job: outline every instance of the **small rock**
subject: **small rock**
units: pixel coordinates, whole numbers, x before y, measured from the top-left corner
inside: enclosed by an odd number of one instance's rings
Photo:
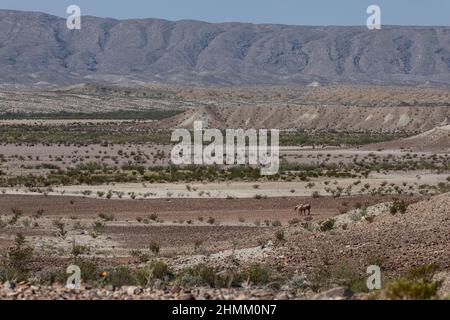
[[[14,282],[6,281],[4,284],[4,288],[8,290],[14,290],[16,288],[16,284]]]
[[[314,297],[314,299],[319,300],[339,300],[348,299],[353,296],[353,292],[349,289],[342,287],[336,287],[318,294]]]
[[[115,291],[116,288],[112,285],[107,285],[105,288],[106,290],[111,291]]]
[[[139,288],[134,286],[129,286],[131,287],[128,287],[126,291],[128,295],[137,295],[141,293],[143,291]]]
[[[195,297],[191,294],[183,294],[179,296],[178,299],[179,300],[195,300]]]

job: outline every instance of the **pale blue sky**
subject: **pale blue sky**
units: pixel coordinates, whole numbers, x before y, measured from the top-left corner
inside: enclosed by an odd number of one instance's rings
[[[450,0],[128,0],[124,1],[100,0],[1,0],[0,9],[9,9],[45,12],[60,16],[66,16],[65,10],[68,5],[76,4],[81,7],[83,15],[91,15],[103,17],[126,18],[160,18],[172,20],[191,19],[213,22],[225,22],[234,21],[260,23],[276,23],[302,25],[364,25],[367,19],[366,8],[371,4],[378,4],[382,10],[382,24],[389,25],[450,25]]]

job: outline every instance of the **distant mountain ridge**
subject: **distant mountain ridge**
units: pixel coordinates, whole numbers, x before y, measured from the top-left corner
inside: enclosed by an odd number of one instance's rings
[[[170,21],[155,19],[121,20],[83,16],[80,32],[67,30],[65,19],[42,13],[0,10],[0,84],[16,86],[57,86],[86,82],[107,83],[125,85],[149,82],[161,82],[192,85],[256,85],[309,84],[315,82],[322,84],[340,84],[349,83],[387,85],[450,85],[450,27],[385,27],[381,30],[371,31],[364,27],[319,27],[237,23],[226,23],[216,24],[197,21]]]

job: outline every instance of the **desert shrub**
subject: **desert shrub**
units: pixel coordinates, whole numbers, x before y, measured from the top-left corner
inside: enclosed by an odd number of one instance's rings
[[[136,258],[142,263],[148,262],[150,259],[150,258],[149,254],[146,253],[139,250],[132,250],[130,254],[131,256]]]
[[[393,216],[394,215],[397,213],[399,213],[404,214],[406,211],[408,206],[406,202],[405,201],[396,199],[393,203],[390,208],[390,212]]]
[[[313,291],[317,292],[321,289],[328,286],[330,282],[331,277],[331,273],[329,269],[330,268],[320,267],[309,274],[308,277],[309,282],[309,286]]]
[[[127,286],[131,285],[135,285],[137,284],[137,280],[134,276],[134,272],[130,267],[126,266],[120,266],[115,268],[110,271],[106,281],[106,283],[111,285],[115,287]]]
[[[31,225],[31,219],[27,218],[23,220],[22,219],[22,224],[25,228],[29,228]]]
[[[335,220],[333,219],[329,219],[324,221],[320,224],[320,230],[323,232],[329,231],[333,229],[334,229],[335,224]]]
[[[171,274],[167,264],[164,261],[160,260],[156,260],[151,263],[150,262],[149,269],[151,270],[151,274],[152,278],[157,279],[163,279]]]
[[[13,215],[9,221],[8,224],[13,225],[17,222],[22,215],[23,213],[20,209],[16,208],[11,208]]]
[[[367,292],[368,290],[366,282],[366,275],[362,275],[356,268],[347,263],[343,263],[336,266],[332,273],[333,282],[338,285],[342,286],[351,290],[354,292]]]
[[[244,274],[237,272],[233,270],[219,270],[208,266],[203,264],[199,264],[182,270],[178,273],[176,282],[183,286],[187,287],[204,286],[208,286],[218,288],[228,288],[234,286],[239,286],[244,280]]]
[[[270,268],[259,263],[255,263],[253,264],[252,264],[247,272],[247,278],[249,282],[255,285],[258,285],[265,284],[269,281],[270,275]]]
[[[275,236],[276,240],[280,242],[284,241],[285,239],[285,234],[283,230],[281,229],[280,229],[276,231]]]
[[[92,261],[78,258],[74,260],[73,265],[79,266],[81,274],[81,278],[84,282],[88,283],[92,283],[98,280],[99,278],[99,269],[96,263]]]
[[[442,283],[432,279],[439,267],[433,264],[428,264],[415,267],[409,270],[405,276],[391,282],[386,285],[386,295],[389,299],[398,300],[403,300],[407,299],[412,300],[424,300],[431,299],[435,297]]]
[[[67,232],[65,229],[65,223],[59,218],[60,219],[56,219],[52,221],[53,226],[57,229],[57,236],[64,238],[67,234]]]
[[[130,274],[126,275],[124,270],[123,279],[127,280],[131,284],[143,286],[148,286],[154,279],[166,280],[173,275],[172,274],[169,269],[166,263],[160,260],[156,260],[145,266],[144,267],[131,270],[129,270]]]
[[[350,215],[350,219],[354,222],[360,221],[362,217],[362,216],[360,212],[355,212]]]
[[[203,264],[199,264],[194,266],[184,269],[178,274],[177,281],[181,285],[187,287],[208,286],[215,287],[216,283],[216,273],[215,269]]]
[[[93,225],[92,228],[93,226],[93,231],[97,233],[101,233],[102,232],[105,230],[105,224],[101,222],[96,221]]]
[[[100,215],[99,213],[99,218],[105,221],[114,221],[115,218],[113,214],[111,214],[101,213]]]
[[[22,281],[27,280],[29,271],[29,265],[33,257],[33,248],[25,245],[25,237],[20,233],[16,235],[14,246],[8,249],[6,258],[7,258],[6,264],[4,267],[6,280],[11,280]]]
[[[358,269],[346,261],[334,266],[324,266],[317,269],[308,276],[309,286],[312,290],[317,292],[324,288],[328,288],[334,286],[341,286],[351,290],[354,292],[367,292],[368,290],[366,283],[366,275],[360,273]]]
[[[450,184],[448,183],[447,183],[442,182],[438,183],[437,187],[440,193],[446,193],[450,192]]]
[[[438,289],[439,291],[440,284],[437,282],[431,282],[424,279],[416,280],[416,281],[404,278],[402,278],[395,281],[391,282],[386,285],[386,294],[389,299],[396,300],[403,300],[407,299],[412,300],[426,300],[431,299],[436,296]]]
[[[281,227],[282,225],[280,221],[279,220],[275,220],[272,222],[272,226],[275,227]]]
[[[308,288],[310,284],[309,283],[307,279],[303,276],[299,275],[293,275],[289,280],[289,284],[292,288],[300,290],[304,290]]]
[[[67,280],[68,276],[63,268],[55,267],[48,267],[38,271],[34,276],[35,280],[40,284],[43,285],[47,285],[49,286],[57,283],[62,284],[64,284]]]
[[[301,224],[302,228],[306,230],[307,231],[312,232],[314,231],[314,227],[312,223],[308,221],[306,222],[304,222]]]
[[[320,192],[319,191],[315,191],[312,193],[312,197],[315,198],[319,198],[320,196]]]
[[[152,253],[156,254],[155,255],[159,254],[160,250],[160,246],[159,243],[155,242],[151,242],[153,243],[150,243],[149,247]]]
[[[89,252],[89,248],[87,246],[81,245],[73,245],[71,252],[72,255],[76,257],[80,255],[87,254]]]

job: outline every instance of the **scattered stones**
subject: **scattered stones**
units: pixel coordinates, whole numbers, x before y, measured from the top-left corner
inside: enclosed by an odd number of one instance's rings
[[[16,284],[13,282],[7,281],[6,283],[5,281],[4,288],[8,290],[12,290],[16,288]]]
[[[350,290],[343,287],[336,287],[318,294],[313,298],[316,300],[342,300],[349,299],[353,296],[353,292]]]

